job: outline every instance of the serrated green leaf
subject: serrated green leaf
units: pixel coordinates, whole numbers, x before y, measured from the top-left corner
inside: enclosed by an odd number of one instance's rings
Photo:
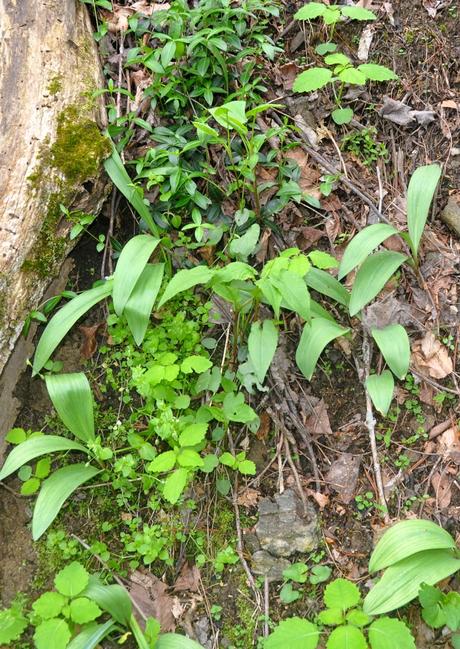
[[[34,639],[36,649],[66,649],[67,646],[71,637],[71,633],[68,624],[64,619],[54,618],[43,622],[37,626],[33,637]]]
[[[454,539],[447,531],[431,521],[418,519],[409,519],[395,524],[385,532],[377,544],[370,558],[369,565],[369,573],[377,572],[402,560],[413,554],[426,550],[445,549],[452,549],[456,547]]]
[[[366,77],[364,73],[357,69],[352,67],[348,67],[340,71],[337,76],[342,82],[354,85],[365,85],[366,81]]]
[[[318,292],[331,298],[341,304],[348,307],[350,299],[350,295],[345,287],[334,277],[325,271],[317,268],[311,268],[305,278],[306,285]]]
[[[338,125],[348,124],[352,121],[354,114],[353,110],[350,108],[340,108],[334,110],[331,114],[333,121]]]
[[[330,635],[326,644],[326,649],[367,649],[367,643],[364,635],[359,629],[353,626],[343,625],[333,630]]]
[[[264,649],[286,649],[287,646],[290,649],[316,649],[319,641],[319,632],[315,624],[295,616],[280,622],[273,632],[269,635],[265,642]]]
[[[398,79],[398,77],[393,71],[388,68],[384,66],[370,63],[358,65],[358,70],[364,74],[366,78],[374,81],[378,81],[382,82],[385,81]]]
[[[301,595],[300,591],[294,589],[291,583],[286,583],[281,589],[279,594],[281,602],[285,604],[289,604],[299,599]]]
[[[382,251],[368,256],[357,272],[350,297],[349,310],[350,316],[354,316],[378,295],[390,278],[407,258],[406,256],[400,253],[391,251]]]
[[[58,592],[64,596],[73,598],[80,594],[88,586],[89,580],[89,574],[86,570],[83,565],[76,561],[73,561],[56,574],[54,581],[55,586]]]
[[[311,573],[309,578],[309,582],[314,585],[327,581],[331,575],[332,570],[329,566],[321,565],[312,566]]]
[[[47,390],[54,407],[66,427],[77,437],[86,443],[95,438],[94,425],[93,398],[90,386],[86,375],[81,373],[55,374],[50,374],[45,377]]]
[[[326,7],[323,17],[324,22],[326,25],[330,25],[334,24],[339,21],[341,16],[339,7],[335,5],[330,6]]]
[[[378,223],[366,227],[357,234],[347,246],[341,261],[338,273],[338,278],[342,279],[350,272],[364,261],[373,250],[385,240],[398,232],[393,226],[383,223]]]
[[[352,625],[359,627],[363,627],[369,624],[371,620],[370,616],[366,615],[362,610],[358,609],[354,609],[347,612],[346,618],[347,622]]]
[[[243,475],[255,475],[256,473],[256,466],[254,462],[250,460],[246,459],[243,460],[238,462],[237,471]]]
[[[203,460],[203,464],[200,468],[201,471],[205,473],[210,473],[218,466],[219,462],[219,461],[216,455],[212,454],[208,454],[202,458]]]
[[[63,467],[59,469],[43,482],[35,505],[32,522],[32,536],[34,541],[38,540],[57,516],[62,506],[68,497],[80,486],[100,473],[101,470],[90,465],[80,464],[76,464]]]
[[[161,308],[165,303],[176,295],[193,287],[199,284],[205,284],[210,281],[214,274],[214,271],[205,266],[197,266],[191,269],[185,269],[181,270],[175,274],[168,284],[158,304],[158,308]]]
[[[307,579],[308,571],[308,567],[305,563],[301,562],[296,563],[292,564],[282,572],[284,579],[295,581],[297,583],[305,583]]]
[[[332,78],[332,71],[326,68],[314,67],[299,74],[294,81],[293,88],[294,92],[311,92],[320,89],[329,83]]]
[[[339,608],[345,610],[356,606],[360,599],[360,592],[357,586],[348,580],[340,578],[328,584],[324,592],[324,602],[327,607],[331,609]]]
[[[374,621],[369,628],[368,632],[371,649],[416,649],[414,639],[409,629],[403,621],[387,617],[383,617]]]
[[[67,602],[67,600],[61,593],[51,591],[53,592],[47,592],[43,594],[33,603],[32,608],[37,615],[44,620],[56,617],[60,614],[63,607]]]
[[[97,604],[91,600],[85,597],[79,597],[74,599],[70,603],[70,616],[73,621],[78,624],[85,624],[93,621],[103,613]]]
[[[318,618],[321,623],[327,626],[336,626],[343,623],[344,619],[344,615],[341,608],[328,608],[323,610],[318,614]]]
[[[28,626],[28,621],[20,612],[10,608],[11,609],[0,610],[0,645],[10,646],[11,641],[19,639],[22,634]]]
[[[393,324],[380,329],[375,328],[371,330],[372,335],[378,346],[387,364],[394,374],[400,379],[404,379],[409,368],[410,356],[410,344],[406,329],[401,325],[397,324]]]
[[[323,251],[318,250],[314,250],[308,254],[308,258],[315,267],[324,270],[334,268],[338,268],[339,264],[335,257]]]
[[[156,264],[147,264],[138,279],[128,299],[124,308],[124,313],[130,330],[137,345],[141,345],[146,333],[149,322],[152,309],[161,286],[164,272],[164,263],[158,263]]]
[[[364,599],[363,611],[370,615],[379,615],[392,611],[405,605],[416,597],[422,583],[433,585],[460,570],[460,560],[455,557],[453,552],[448,550],[426,550],[412,555],[388,567],[381,578]]]
[[[420,603],[424,608],[427,607],[434,606],[439,603],[442,598],[442,592],[437,588],[433,586],[426,584],[422,584],[418,595]]]
[[[372,374],[366,380],[365,385],[368,393],[376,410],[384,416],[387,414],[390,407],[394,391],[394,380],[393,376],[389,370],[384,370],[380,375]]]
[[[364,21],[371,21],[376,20],[377,16],[371,11],[367,9],[357,6],[342,6],[341,11],[342,15],[349,18],[353,20]]]
[[[167,451],[160,454],[148,465],[148,471],[151,472],[157,473],[169,471],[175,466],[177,457],[175,452],[171,450],[172,451]]]
[[[199,374],[204,372],[211,368],[213,364],[209,359],[199,355],[193,355],[184,359],[181,365],[181,372],[188,374],[194,372]]]
[[[259,321],[252,323],[248,339],[248,349],[249,357],[252,363],[254,370],[259,382],[263,383],[277,348],[278,340],[278,329],[272,320],[266,319],[261,324]]]
[[[38,478],[32,477],[25,481],[21,486],[20,491],[21,495],[26,496],[32,495],[37,492],[40,487],[41,482]]]
[[[410,180],[407,193],[407,221],[412,253],[415,259],[417,258],[421,237],[425,226],[429,211],[441,174],[441,167],[437,163],[420,167],[414,172]]]
[[[294,16],[295,20],[309,20],[314,19],[323,15],[327,7],[325,4],[317,2],[310,2],[298,10]]]
[[[195,450],[186,448],[181,451],[178,456],[177,459],[178,464],[183,467],[195,468],[199,468],[203,467],[204,462],[200,455]]]
[[[193,446],[202,442],[205,438],[208,427],[208,423],[200,422],[202,423],[196,423],[190,424],[184,429],[179,438],[179,442],[181,446]]]
[[[334,339],[347,333],[350,330],[323,318],[314,318],[311,322],[311,324],[305,324],[302,334],[296,353],[296,362],[305,377],[310,381],[314,372],[318,360],[326,345]]]
[[[172,504],[176,504],[179,499],[187,484],[189,473],[186,468],[179,468],[169,475],[165,482],[163,490],[163,497]]]

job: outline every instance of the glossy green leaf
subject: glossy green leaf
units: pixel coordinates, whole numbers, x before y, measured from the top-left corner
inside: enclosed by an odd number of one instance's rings
[[[331,632],[326,644],[326,649],[367,649],[367,643],[362,631],[355,627],[350,625],[344,625],[338,627]]]
[[[96,602],[99,607],[110,614],[114,620],[126,626],[129,625],[132,613],[132,604],[128,593],[125,588],[117,584],[110,585],[106,585],[101,582],[98,577],[90,574],[88,586],[81,594],[86,597]]]
[[[272,320],[266,319],[261,324],[259,321],[252,323],[248,339],[248,348],[249,356],[259,382],[263,383],[277,348],[278,340],[278,329]]]
[[[91,624],[86,626],[76,637],[72,639],[67,649],[96,649],[100,644],[102,640],[114,630],[116,626],[112,618],[103,624]]]
[[[380,375],[374,374],[369,376],[366,380],[365,385],[374,406],[378,412],[385,416],[389,410],[393,396],[394,390],[394,380],[393,376],[389,370],[384,370]]]
[[[430,549],[455,549],[455,542],[451,535],[441,527],[429,520],[415,519],[411,519],[397,522],[385,532],[377,544],[370,558],[369,565],[369,572],[372,573],[388,567],[413,554]]]
[[[41,489],[37,498],[34,510],[32,524],[32,536],[34,541],[38,540],[57,516],[67,498],[80,486],[100,473],[100,470],[92,466],[88,466],[84,464],[73,464],[59,469],[43,482]]]
[[[210,281],[214,274],[214,271],[206,266],[197,266],[191,269],[184,269],[177,272],[169,282],[159,302],[158,307],[162,306],[169,300],[179,293],[187,290],[199,284],[205,284]]]
[[[370,63],[366,63],[358,66],[358,70],[364,74],[366,78],[374,81],[378,81],[382,82],[385,81],[398,79],[398,76],[390,69],[384,66]]]
[[[51,400],[55,409],[65,426],[77,437],[83,441],[87,442],[94,439],[94,423],[93,398],[90,386],[85,374],[81,373],[70,373],[66,374],[50,374],[45,377],[46,386]]]
[[[360,592],[357,586],[349,580],[341,578],[338,578],[326,586],[324,593],[324,602],[327,607],[331,609],[339,608],[345,610],[353,607],[357,605],[360,599]]]
[[[153,220],[150,210],[144,202],[138,187],[136,187],[126,171],[122,161],[115,147],[112,142],[112,155],[104,161],[104,167],[111,180],[117,188],[134,208],[144,221],[154,236],[159,236],[159,231]]]
[[[305,278],[307,286],[320,293],[329,297],[343,305],[348,306],[350,299],[350,295],[345,287],[334,277],[325,271],[317,268],[311,268]]]
[[[417,258],[421,238],[426,222],[431,203],[433,199],[441,174],[441,166],[437,164],[432,164],[420,167],[414,172],[410,180],[407,193],[407,220],[413,258]]]
[[[311,20],[323,15],[327,7],[325,4],[317,2],[310,2],[302,7],[293,15],[296,20]]]
[[[342,6],[341,11],[342,15],[349,18],[353,20],[364,21],[371,21],[376,20],[377,16],[371,11],[362,7],[356,6]]]
[[[385,617],[381,617],[373,622],[370,626],[368,632],[371,649],[416,649],[414,639],[409,629],[404,622],[393,618]]]
[[[164,634],[161,634],[155,645],[155,649],[203,649],[202,645],[189,638],[173,633],[168,633]]]
[[[399,324],[393,324],[380,329],[373,328],[371,332],[387,364],[394,374],[400,379],[404,379],[409,368],[410,356],[410,342],[405,328]]]
[[[88,453],[88,449],[78,443],[62,437],[54,435],[42,435],[44,436],[33,437],[14,448],[8,456],[0,472],[0,480],[3,480],[29,461],[46,454],[62,451],[75,450],[84,453]]]
[[[365,306],[374,299],[383,288],[387,282],[396,271],[407,258],[406,256],[400,253],[391,251],[382,251],[368,256],[359,269],[356,275],[351,294],[349,306],[349,310],[350,316],[354,316]]]
[[[141,345],[146,333],[150,319],[151,312],[162,283],[164,271],[164,263],[158,263],[156,264],[147,264],[142,272],[131,293],[125,306],[124,311],[125,316],[132,334],[137,345]]]
[[[417,596],[422,583],[433,585],[460,570],[460,559],[456,558],[452,551],[440,549],[418,552],[386,568],[382,577],[365,598],[363,608],[364,612],[370,615],[379,615],[398,609],[411,601]]]
[[[294,81],[293,88],[294,92],[311,92],[320,89],[329,83],[332,78],[332,70],[325,68],[313,67],[299,74]]]
[[[55,314],[46,327],[38,343],[33,361],[32,376],[35,376],[43,367],[59,344],[75,323],[96,304],[111,294],[113,285],[113,280],[108,280],[103,284],[91,289],[87,290],[71,300]]]
[[[159,243],[159,239],[153,237],[149,235],[142,234],[131,238],[123,248],[117,263],[113,279],[113,302],[115,311],[118,315],[122,314],[126,304],[143,272],[151,255]]]
[[[312,623],[304,619],[297,617],[293,617],[280,622],[273,632],[267,638],[264,645],[264,649],[316,649],[319,642],[319,632],[317,627]]]
[[[347,333],[349,330],[329,320],[322,318],[314,318],[310,324],[305,324],[302,334],[296,353],[296,362],[305,377],[310,381],[313,374],[320,355],[328,343],[334,339]]]
[[[166,500],[172,504],[177,503],[187,484],[189,473],[187,469],[183,468],[178,468],[166,478],[163,490],[163,495]]]
[[[355,236],[347,246],[341,261],[338,273],[338,278],[342,279],[350,272],[364,261],[373,250],[385,240],[398,232],[393,226],[383,223],[378,223],[366,227]]]

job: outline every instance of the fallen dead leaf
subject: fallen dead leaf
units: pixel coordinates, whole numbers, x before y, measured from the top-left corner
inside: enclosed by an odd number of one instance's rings
[[[308,165],[308,157],[301,147],[297,147],[289,150],[287,153],[288,158],[295,161],[298,165],[300,170],[300,178],[298,182],[301,190],[318,199],[322,196],[319,187],[320,174],[318,170],[314,169]]]
[[[406,126],[416,122],[424,126],[434,121],[437,116],[434,111],[424,110],[422,111],[414,110],[408,105],[386,96],[384,98],[383,104],[379,111],[379,115],[385,119],[402,126]]]
[[[106,323],[100,322],[95,325],[87,327],[85,326],[79,326],[79,330],[83,335],[84,339],[80,350],[81,356],[85,359],[89,359],[93,356],[96,351],[97,347],[97,342],[96,335],[99,329]]]
[[[423,7],[425,8],[428,14],[432,18],[436,18],[437,12],[451,4],[452,0],[422,0]]]
[[[149,4],[144,0],[139,0],[128,7],[115,4],[113,4],[113,10],[111,11],[101,10],[101,14],[104,20],[106,21],[109,32],[114,33],[121,31],[127,31],[129,27],[128,20],[131,16],[137,13],[147,16],[151,16],[155,12],[167,10],[171,7],[169,3],[158,3]]]
[[[415,368],[422,374],[427,374],[431,377],[437,379],[442,379],[452,373],[453,369],[452,361],[448,354],[448,350],[441,342],[437,340],[432,332],[427,332],[423,339],[418,340],[413,344],[411,361]]]
[[[459,428],[456,426],[450,428],[440,435],[438,439],[438,446],[440,454],[442,454],[446,460],[452,460],[455,464],[460,465],[460,433]]]
[[[324,509],[329,503],[329,497],[326,495],[319,492],[316,492],[311,489],[308,488],[304,489],[304,490],[306,494],[314,499],[318,505],[320,509],[321,510],[325,510]]]
[[[325,402],[322,398],[318,404],[313,407],[311,414],[308,415],[305,422],[305,426],[311,435],[333,435]]]
[[[292,61],[278,67],[275,72],[276,76],[276,80],[278,84],[283,86],[285,90],[291,90],[293,85],[294,81],[298,74],[300,69],[295,62]]]
[[[331,466],[325,478],[326,481],[333,490],[337,492],[342,503],[347,504],[351,502],[355,494],[356,485],[358,480],[362,456],[349,453],[343,453],[338,458]]]
[[[449,476],[445,473],[435,472],[431,479],[431,484],[435,492],[437,505],[441,509],[447,508],[450,504],[452,498],[451,485],[451,481]]]
[[[237,501],[238,505],[246,508],[250,508],[256,506],[260,498],[260,493],[258,490],[251,488],[246,488],[241,491],[238,495]]]
[[[374,25],[368,25],[363,31],[360,38],[357,54],[357,58],[361,61],[367,61],[368,59],[370,47],[372,42],[375,31]]]
[[[303,251],[307,250],[315,245],[319,239],[321,239],[324,235],[324,233],[316,228],[309,226],[304,226],[300,231],[297,237],[296,242],[299,249]]]
[[[173,588],[174,592],[182,592],[186,591],[195,592],[199,592],[199,588],[201,576],[198,567],[195,565],[190,565],[189,563],[185,563],[181,570]]]
[[[262,411],[259,416],[260,420],[260,425],[256,435],[259,440],[264,440],[267,438],[271,428],[272,421],[270,415],[266,411]]]
[[[137,606],[143,613],[147,617],[155,617],[160,623],[162,632],[167,632],[174,631],[175,627],[175,617],[173,613],[173,607],[177,598],[171,597],[167,592],[168,586],[154,575],[148,572],[140,571],[137,570],[130,575],[129,580],[128,589],[131,597]]]

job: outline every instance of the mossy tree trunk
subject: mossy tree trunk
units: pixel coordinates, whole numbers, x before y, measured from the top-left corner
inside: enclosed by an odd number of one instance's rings
[[[63,217],[59,205],[64,204],[68,209],[91,213],[99,212],[107,192],[107,182],[100,165],[110,150],[109,142],[100,134],[105,121],[102,98],[94,99],[93,92],[102,85],[102,75],[97,51],[92,36],[92,29],[86,7],[77,0],[0,0],[0,233],[0,376],[14,347],[28,312],[37,306],[51,280],[58,275],[61,265],[72,245],[68,236],[72,223]]]

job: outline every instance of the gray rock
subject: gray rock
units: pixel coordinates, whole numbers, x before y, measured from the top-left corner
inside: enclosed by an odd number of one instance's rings
[[[252,555],[251,564],[252,570],[254,574],[266,577],[271,581],[283,581],[283,571],[291,565],[287,559],[276,557],[264,550],[259,550]]]
[[[455,232],[458,237],[460,237],[460,194],[457,193],[450,196],[446,205],[440,216],[441,220],[447,225]]]
[[[259,503],[259,520],[255,529],[262,548],[277,557],[288,557],[297,552],[303,553],[312,551],[318,544],[317,517],[313,504],[307,503],[307,511],[304,515],[302,502],[295,492],[289,489],[281,494],[275,495],[274,501],[268,498],[262,499]]]

